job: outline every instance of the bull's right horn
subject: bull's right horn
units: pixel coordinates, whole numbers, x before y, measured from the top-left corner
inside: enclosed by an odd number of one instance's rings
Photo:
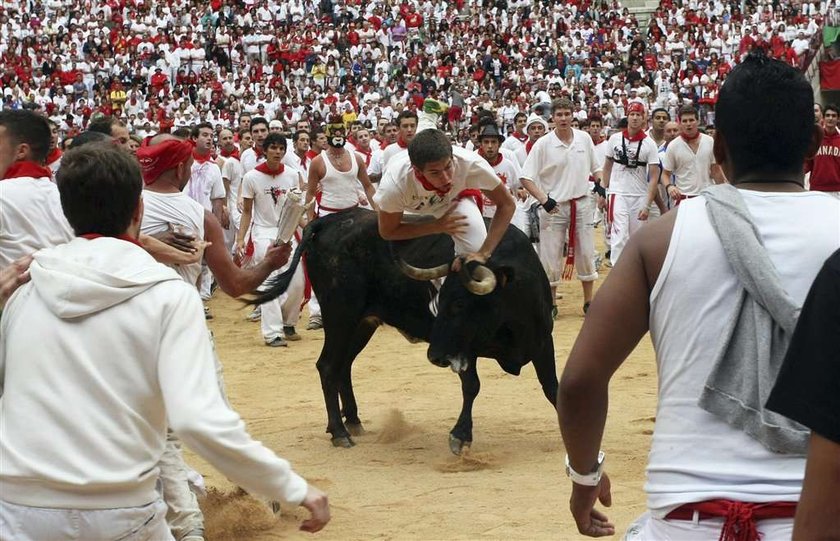
[[[401,259],[399,259],[398,263],[403,273],[410,278],[420,281],[429,281],[446,276],[449,272],[450,268],[450,264],[444,264],[436,267],[428,268],[420,268],[410,265]]]
[[[467,290],[476,295],[482,296],[491,293],[495,288],[497,284],[497,280],[495,274],[487,267],[483,265],[477,265],[471,274],[466,265],[464,264],[461,271],[461,277],[464,285]]]

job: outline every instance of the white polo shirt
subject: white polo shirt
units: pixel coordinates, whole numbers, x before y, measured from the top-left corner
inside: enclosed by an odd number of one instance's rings
[[[564,143],[553,130],[535,142],[523,165],[521,177],[537,183],[548,196],[559,202],[567,201],[584,196],[589,190],[588,176],[602,170],[596,159],[595,147],[590,136],[583,131],[572,129],[573,138],[570,144]]]
[[[612,135],[608,141],[606,157],[614,160],[609,186],[610,194],[637,196],[646,195],[648,190],[648,171],[651,164],[659,166],[659,159],[657,146],[650,137],[645,136],[641,141],[629,141],[624,138],[623,132],[619,132]],[[647,164],[634,167],[629,167],[620,163],[620,157],[625,150],[629,160]]]
[[[714,140],[711,136],[700,133],[699,138],[699,145],[696,153],[692,150],[687,142],[680,136],[670,142],[662,158],[662,164],[664,169],[672,172],[676,181],[676,185],[680,192],[685,195],[696,196],[705,188],[713,184],[709,169],[715,162],[713,151]]]
[[[515,189],[519,187],[520,183],[521,170],[517,160],[508,157],[500,153],[499,156],[500,160],[495,164],[490,164],[496,174],[505,186],[513,193]],[[491,218],[495,215],[496,209],[496,205],[485,195],[483,195],[483,216]]]
[[[485,191],[492,191],[500,185],[501,181],[488,163],[476,153],[453,145],[453,181],[451,189],[445,194],[441,195],[434,191],[427,191],[416,178],[407,151],[402,155],[395,156],[386,168],[373,200],[382,211],[392,213],[406,212],[418,214],[432,215],[438,218],[447,211],[460,192],[466,189],[477,189]]]

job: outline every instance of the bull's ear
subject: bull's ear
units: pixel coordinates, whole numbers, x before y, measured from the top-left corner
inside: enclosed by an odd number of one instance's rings
[[[497,288],[504,288],[509,282],[513,281],[515,274],[514,268],[509,266],[502,266],[494,269],[494,273],[496,277],[497,281]]]

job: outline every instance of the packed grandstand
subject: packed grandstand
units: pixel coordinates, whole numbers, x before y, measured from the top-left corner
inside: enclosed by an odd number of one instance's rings
[[[598,115],[606,128],[616,126],[631,101],[642,101],[648,110],[663,107],[675,118],[678,107],[692,103],[701,111],[701,124],[713,124],[713,108],[720,85],[734,65],[752,48],[765,48],[770,55],[802,68],[810,59],[825,19],[833,14],[835,2],[742,2],[662,0],[645,25],[618,2],[579,0],[568,2],[516,0],[477,1],[303,0],[222,1],[172,0],[160,1],[3,0],[0,21],[3,107],[43,110],[58,126],[61,138],[72,138],[100,114],[119,116],[133,133],[142,136],[207,121],[217,128],[236,125],[242,112],[282,122],[284,132],[291,134],[300,119],[316,127],[335,115],[377,129],[380,119],[392,120],[404,109],[422,108],[424,98],[431,97],[451,105],[443,123],[455,139],[467,142],[467,129],[482,108],[494,112],[502,131],[511,134],[515,114],[545,110],[554,97],[571,98],[579,122]]]

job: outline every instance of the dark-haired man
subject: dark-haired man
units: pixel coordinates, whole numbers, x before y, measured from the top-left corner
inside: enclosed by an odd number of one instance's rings
[[[129,149],[130,136],[128,128],[116,117],[112,116],[103,116],[92,121],[86,129],[89,131],[102,133],[111,137],[116,142],[124,148]]]
[[[526,132],[526,123],[528,119],[528,114],[520,111],[514,117],[514,128],[512,132],[504,141],[501,146],[501,148],[508,150],[515,154],[523,147],[524,147],[529,138]]]
[[[142,184],[139,166],[131,155],[111,145],[93,144],[68,152],[57,179],[63,211],[77,238],[65,244],[38,252],[30,269],[32,282],[22,287],[7,304],[0,331],[0,443],[3,459],[0,463],[0,520],[3,536],[12,539],[60,539],[72,532],[74,539],[122,538],[129,529],[136,538],[173,540],[166,521],[166,507],[154,488],[169,426],[212,464],[238,484],[258,494],[308,508],[313,514],[301,527],[316,532],[330,519],[326,496],[293,472],[289,464],[251,438],[238,415],[227,406],[215,381],[211,344],[201,314],[201,304],[192,287],[183,283],[175,272],[155,262],[137,243],[143,213]],[[57,443],[63,451],[59,458],[53,451]]]
[[[397,116],[396,123],[398,127],[398,136],[395,144],[390,144],[383,150],[382,157],[382,170],[384,171],[392,158],[406,151],[409,145],[415,136],[418,124],[418,116],[416,112],[405,109]]]
[[[269,121],[263,117],[256,117],[250,120],[250,131],[252,138],[252,147],[242,152],[240,160],[245,174],[255,168],[259,164],[266,160],[262,153],[263,143],[269,132]],[[243,227],[248,227],[248,224],[243,224]]]
[[[630,526],[626,538],[631,541],[733,539],[791,540],[794,513],[803,481],[807,431],[766,410],[764,405],[806,293],[822,262],[840,246],[840,201],[804,189],[802,162],[817,151],[821,134],[813,122],[813,90],[801,73],[787,64],[752,53],[728,75],[716,105],[715,157],[732,184],[715,185],[639,231],[628,243],[620,260],[600,289],[569,358],[560,383],[558,410],[572,486],[570,507],[580,533],[591,536],[612,535],[616,528],[594,504],[611,504],[610,483],[603,471],[604,455],[599,453],[606,417],[610,378],[649,330],[657,356],[658,404],[647,473],[648,512]]]
[[[293,189],[300,189],[303,179],[299,169],[284,166],[283,161],[287,146],[286,139],[278,133],[269,133],[263,141],[263,151],[266,161],[258,165],[243,177],[241,192],[243,201],[242,223],[251,223],[250,237],[254,245],[253,262],[258,265],[262,262],[277,239],[280,214],[289,191]],[[294,328],[300,316],[300,308],[304,290],[303,267],[299,267],[286,294],[261,306],[261,328],[265,344],[271,347],[287,346],[286,340],[300,340]],[[239,257],[245,257],[246,232],[244,228],[239,231],[234,250]]]
[[[662,108],[656,108],[651,113],[651,127],[648,131],[647,134],[654,142],[659,149],[665,141],[665,126],[671,119],[670,115],[666,109]]]
[[[711,185],[724,182],[713,154],[714,138],[700,132],[698,124],[699,117],[696,109],[692,105],[682,106],[678,113],[680,128],[680,136],[669,143],[662,159],[662,170],[661,181],[671,201],[677,206],[681,201],[698,196],[702,190]]]
[[[486,161],[476,153],[452,145],[446,134],[436,129],[427,129],[417,134],[409,146],[407,155],[398,157],[385,170],[374,200],[379,207],[379,232],[385,240],[403,240],[444,232],[452,237],[455,248],[454,270],[459,270],[462,256],[466,261],[474,260],[483,263],[487,261],[505,233],[515,210],[515,204],[512,196]],[[475,198],[484,193],[496,206],[496,212],[487,230]],[[435,221],[406,223],[401,220],[405,212],[435,216]]]
[[[0,185],[0,268],[8,266],[14,261],[47,246],[54,246],[66,242],[72,238],[72,232],[62,214],[58,191],[51,179],[51,171],[45,165],[50,143],[50,126],[45,118],[33,112],[25,110],[0,110]]]

